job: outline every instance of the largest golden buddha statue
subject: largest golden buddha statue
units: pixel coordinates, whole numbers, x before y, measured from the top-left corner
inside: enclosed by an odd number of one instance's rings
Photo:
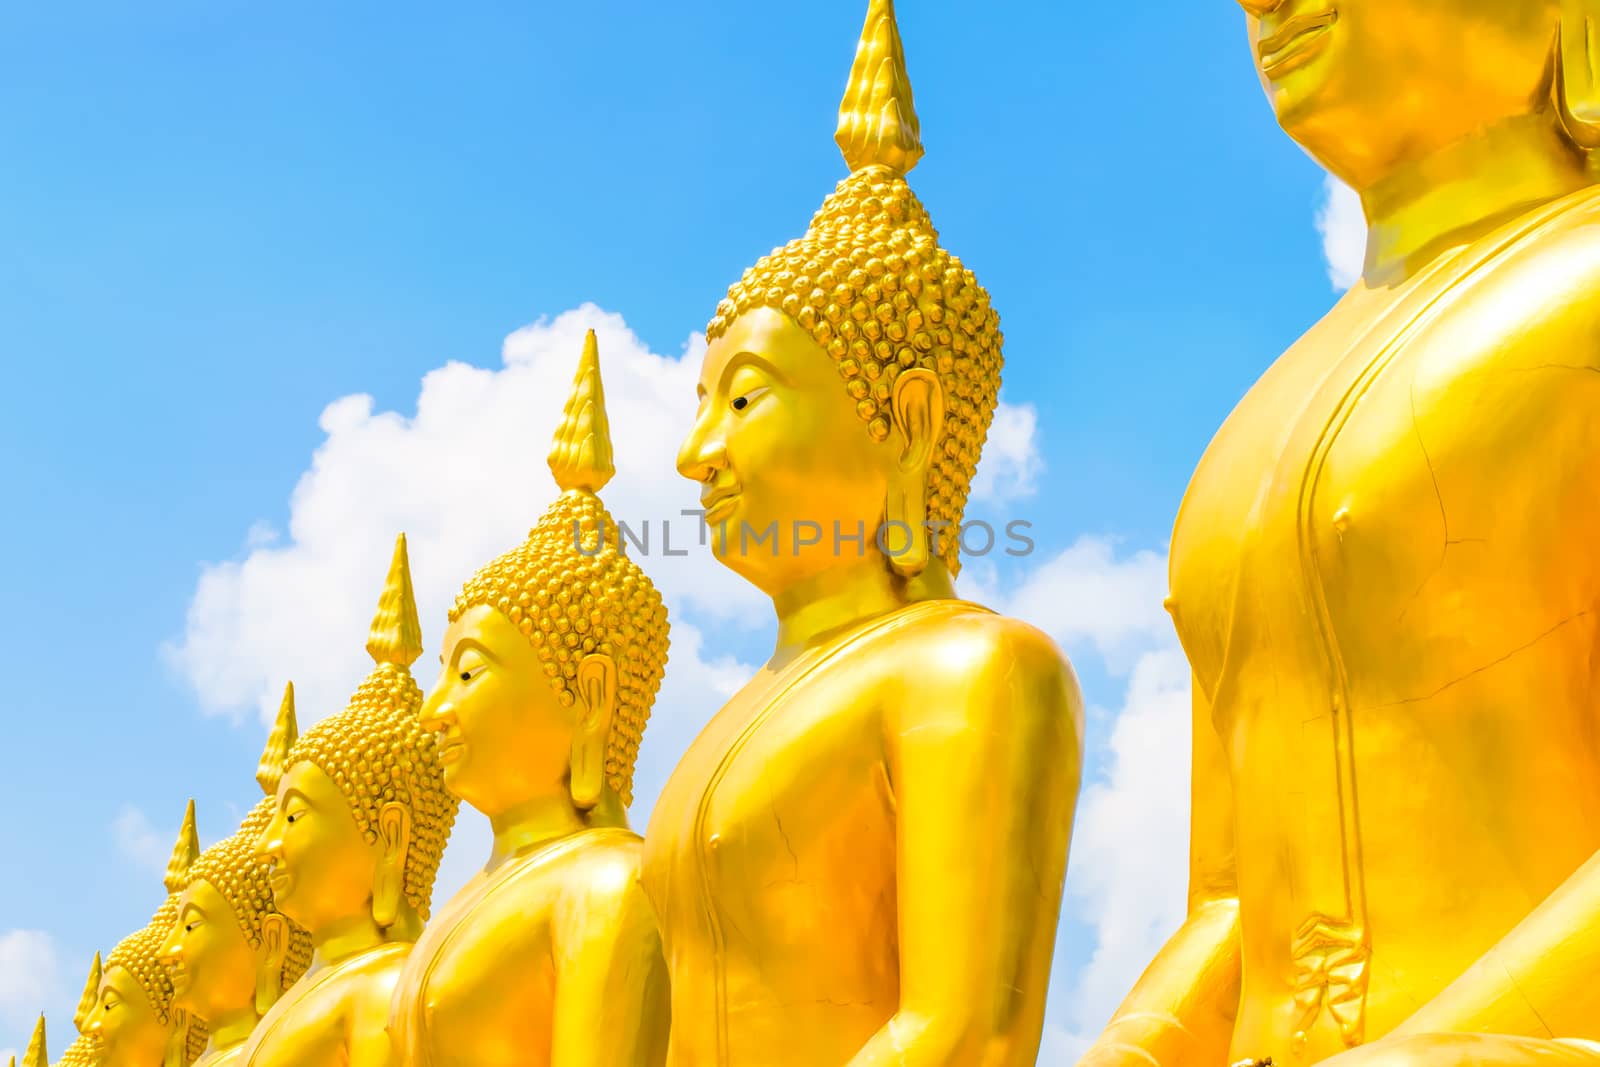
[[[650,1067],[664,1061],[670,1012],[665,967],[653,913],[639,883],[640,837],[629,829],[626,813],[639,744],[665,665],[669,632],[664,604],[647,575],[623,552],[618,529],[597,494],[614,473],[595,334],[590,331],[549,462],[561,494],[521,545],[488,564],[467,582],[450,613],[439,681],[423,706],[422,723],[439,737],[446,786],[491,820],[495,840],[487,865],[436,915],[407,962],[395,996],[390,1029],[404,1067]]]
[[[1402,1064],[1597,1062],[1600,1022],[1600,576],[1600,197],[1592,148],[1600,144],[1596,0],[1243,0],[1255,59],[1280,123],[1309,153],[1359,192],[1370,228],[1364,280],[1265,373],[1216,435],[1195,472],[1173,532],[1170,608],[1194,673],[1190,917],[1152,963],[1084,1063],[1182,1065],[1269,1058],[1281,1067],[1343,1056]]]
[[[645,836],[644,880],[661,925],[671,980],[673,1066],[835,1067],[1033,1064],[1037,1052],[1080,770],[1083,713],[1077,684],[1058,648],[1041,632],[954,597],[959,521],[996,402],[1001,362],[999,319],[971,271],[941,247],[928,215],[904,179],[923,152],[891,2],[872,0],[843,106],[838,139],[852,172],[823,204],[806,235],[760,260],[729,293],[709,327],[697,419],[678,456],[679,471],[698,484],[717,559],[772,597],[779,627],[772,660],[716,715],[683,757],[661,795]]]

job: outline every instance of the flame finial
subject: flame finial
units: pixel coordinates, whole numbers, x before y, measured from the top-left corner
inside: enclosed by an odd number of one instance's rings
[[[391,565],[376,615],[372,624],[366,648],[376,663],[408,668],[422,653],[422,636],[410,571],[405,533],[401,533],[397,539]]]
[[[186,886],[188,869],[200,853],[196,824],[194,799],[190,799],[187,804],[185,816],[164,877],[164,885],[168,892],[174,894],[180,892]]]
[[[885,166],[901,177],[911,172],[924,153],[899,31],[896,23],[893,0],[871,0],[840,111],[835,138],[852,172],[871,165]]]
[[[278,713],[259,762],[256,774],[256,780],[267,796],[274,796],[279,782],[287,769],[288,758],[290,750],[298,738],[298,732],[293,684],[292,680],[286,684]]]
[[[577,489],[596,494],[615,474],[609,426],[600,371],[596,333],[591,329],[587,333],[572,389],[564,407],[562,420],[555,434],[548,462],[559,488],[564,492]]]

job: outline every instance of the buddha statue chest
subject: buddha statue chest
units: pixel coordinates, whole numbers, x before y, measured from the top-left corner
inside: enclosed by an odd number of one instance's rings
[[[252,1067],[341,1067],[350,1063],[374,1064],[372,1057],[353,1058],[351,1046],[359,1044],[368,1049],[388,1042],[384,1032],[389,1002],[411,943],[392,943],[307,974],[270,1009],[253,1032],[241,1061]]]
[[[428,926],[409,960],[395,997],[391,1028],[400,1062],[407,1067],[488,1067],[550,1064],[557,1004],[563,971],[581,965],[587,940],[613,928],[613,920],[585,902],[598,883],[636,877],[640,837],[627,829],[589,829],[546,844],[471,881]],[[638,939],[637,946],[608,946],[603,963],[590,963],[576,996],[604,999],[606,967],[614,963],[637,972],[651,966],[643,953],[655,951],[653,940]],[[639,1031],[639,1006],[628,998],[612,997],[617,1018],[607,1040],[618,1041],[617,1033]],[[603,1017],[604,1005],[588,1005],[585,1017]],[[656,1061],[647,1049],[635,1052],[643,1063]],[[602,885],[606,898],[616,896],[613,886]]]
[[[1232,772],[1245,986],[1234,1037],[1237,1054],[1308,1063],[1392,1028],[1475,961],[1600,846],[1599,552],[1600,380],[1593,280],[1600,255],[1592,193],[1584,193],[1515,221],[1388,289],[1357,288],[1263,375],[1211,443],[1192,480],[1173,535],[1170,608]]]
[[[681,760],[656,806],[646,838],[643,881],[662,923],[673,997],[670,1064],[766,1064],[778,1067],[847,1062],[898,1007],[895,797],[887,766],[884,703],[903,690],[903,680],[881,676],[912,660],[900,643],[915,640],[919,626],[982,610],[956,601],[914,605],[755,679],[715,717]]]

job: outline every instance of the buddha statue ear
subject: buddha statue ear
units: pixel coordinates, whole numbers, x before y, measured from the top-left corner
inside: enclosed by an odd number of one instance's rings
[[[380,852],[374,878],[372,915],[379,928],[387,929],[397,921],[404,898],[404,878],[410,843],[411,814],[404,805],[391,801],[381,808],[378,820],[378,844]]]
[[[944,429],[944,400],[942,384],[935,373],[925,368],[912,368],[896,377],[890,403],[893,428],[899,433],[900,451],[886,491],[884,544],[895,572],[904,577],[919,575],[930,560],[930,534],[927,521],[927,476]]]
[[[618,697],[618,673],[612,656],[601,653],[594,653],[584,657],[578,666],[576,680],[578,703],[571,748],[570,791],[574,805],[579,811],[589,811],[599,804],[604,791],[606,751]]]
[[[1564,130],[1575,143],[1586,149],[1600,148],[1600,43],[1595,22],[1596,0],[1560,0],[1560,14],[1553,54],[1552,98]]]
[[[264,1016],[276,1002],[282,993],[284,972],[288,949],[289,935],[287,920],[280,913],[270,912],[263,916],[260,930],[261,944],[257,957],[254,1003],[257,1016]]]

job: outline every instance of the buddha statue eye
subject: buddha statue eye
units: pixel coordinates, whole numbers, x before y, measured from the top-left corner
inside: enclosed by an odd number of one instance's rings
[[[731,404],[733,410],[741,412],[745,410],[758,398],[767,391],[767,387],[760,387],[751,390],[732,399]]]

